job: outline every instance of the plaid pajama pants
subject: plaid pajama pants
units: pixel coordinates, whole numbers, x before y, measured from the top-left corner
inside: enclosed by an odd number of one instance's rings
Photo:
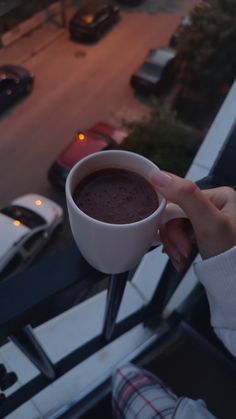
[[[124,366],[119,368],[114,372],[112,380],[112,394],[113,414],[115,419],[172,419],[176,407],[178,398],[162,381],[152,374],[147,371],[130,364]]]

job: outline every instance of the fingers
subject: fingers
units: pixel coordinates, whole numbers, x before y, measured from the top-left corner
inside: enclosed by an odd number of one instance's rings
[[[167,223],[166,228],[168,240],[174,244],[177,248],[179,252],[183,257],[187,259],[192,250],[192,228],[190,232],[189,227],[187,230],[186,226],[188,223],[188,228],[190,223],[186,220],[181,219],[177,219],[171,221]]]
[[[184,268],[186,264],[189,255],[192,249],[192,245],[191,238],[185,227],[186,220],[181,219],[177,219],[169,222],[167,224],[160,227],[160,236],[163,246],[163,252],[167,253],[171,260],[174,266],[178,271]]]
[[[157,169],[150,177],[152,183],[157,190],[168,200],[178,205],[182,208],[189,219],[192,225],[200,253],[203,259],[206,259],[219,254],[231,248],[236,245],[236,195],[233,189],[225,187],[212,189],[207,191],[202,191],[192,182],[186,179],[183,179],[171,174],[163,172]],[[180,243],[185,244],[183,237],[175,228],[173,230],[173,224],[169,224],[170,233],[166,227],[165,234],[165,239],[163,234],[164,245],[170,255],[177,260],[175,250],[173,253],[173,244],[180,251]]]
[[[177,176],[157,170],[158,171],[153,172],[150,179],[153,185],[166,199],[179,205],[184,211],[190,220],[195,230],[201,230],[211,223],[212,217],[216,216],[218,211],[216,207],[200,189],[194,183],[189,180],[181,178]]]
[[[233,216],[236,212],[235,210],[236,204],[236,193],[233,188],[227,187],[220,187],[216,188],[207,190],[203,190],[202,193],[206,195],[209,200],[221,211],[225,209],[226,209],[226,214],[229,210]]]

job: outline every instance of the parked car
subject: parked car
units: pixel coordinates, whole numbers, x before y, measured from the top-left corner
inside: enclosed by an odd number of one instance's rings
[[[27,194],[15,199],[11,203],[0,210],[0,229],[1,233],[0,248],[0,280],[5,279],[17,273],[27,266],[45,245],[49,240],[56,229],[63,221],[63,210],[59,205],[45,197],[37,194]]]
[[[29,94],[32,90],[34,81],[34,77],[29,71],[22,67],[13,65],[4,65],[0,67],[0,112],[5,111],[8,107],[12,105],[19,99],[25,95]]]
[[[74,165],[76,163],[86,156],[99,151],[118,148],[128,134],[124,129],[115,127],[104,122],[98,122],[89,129],[85,131],[78,131],[75,135],[72,141],[61,153],[49,169],[48,176],[49,181],[55,186],[60,187],[64,187],[67,176]]]
[[[72,38],[80,40],[98,40],[102,35],[105,32],[119,19],[119,7],[116,5],[111,3],[107,0],[91,0],[82,4],[81,5],[78,10],[69,23],[69,30]]]
[[[153,94],[158,93],[163,94],[171,85],[175,79],[175,63],[176,51],[169,47],[165,46],[157,49],[151,50],[148,54],[143,64],[139,68],[131,77],[130,82],[133,87],[138,91],[142,93],[146,93]]]
[[[187,15],[181,19],[180,23],[177,27],[177,28],[171,36],[169,45],[174,48],[175,47],[176,47],[180,36],[183,33],[192,25],[192,20],[190,15]]]

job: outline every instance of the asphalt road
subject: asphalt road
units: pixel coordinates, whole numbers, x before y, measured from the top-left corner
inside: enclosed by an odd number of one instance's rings
[[[149,49],[167,44],[170,36],[181,18],[190,8],[193,1],[151,0],[136,8],[123,8],[121,20],[98,42],[91,45],[73,42],[69,38],[67,31],[61,30],[57,38],[49,45],[28,59],[23,65],[35,74],[35,87],[31,95],[0,117],[0,206],[4,205],[17,196],[30,192],[40,193],[56,200],[64,206],[65,202],[64,193],[57,193],[47,181],[47,170],[58,154],[71,140],[75,131],[79,128],[84,129],[99,120],[121,123],[122,119],[136,119],[148,114],[149,108],[137,98],[129,84],[130,75],[141,63]],[[72,240],[67,226],[63,231],[65,241],[57,246],[63,246]],[[60,236],[56,242],[60,243]]]

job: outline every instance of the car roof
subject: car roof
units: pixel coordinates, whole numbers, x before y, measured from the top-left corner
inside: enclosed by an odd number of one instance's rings
[[[60,155],[57,160],[58,163],[66,167],[70,168],[76,163],[83,158],[95,152],[101,151],[105,149],[110,142],[108,138],[103,138],[97,134],[89,130],[81,132],[81,131],[77,132],[73,140]],[[86,137],[82,140],[80,139],[80,135]]]
[[[5,215],[0,212],[0,229],[1,233],[0,248],[0,258],[4,257],[4,256],[14,244],[24,237],[27,234],[29,234],[30,230],[28,227],[22,224],[14,224],[14,220],[11,218]]]
[[[176,53],[176,52],[173,48],[167,47],[163,47],[159,48],[151,50],[147,57],[145,61],[148,62],[155,64],[156,64],[159,66],[163,67],[171,60],[175,57]]]
[[[53,201],[45,197],[38,194],[34,194],[32,193],[30,194],[26,194],[13,200],[10,204],[17,205],[18,205],[29,209],[40,216],[44,219],[45,223],[51,223],[55,218],[55,214],[57,214],[57,216],[61,215],[62,217],[63,212],[62,208],[56,203]]]

